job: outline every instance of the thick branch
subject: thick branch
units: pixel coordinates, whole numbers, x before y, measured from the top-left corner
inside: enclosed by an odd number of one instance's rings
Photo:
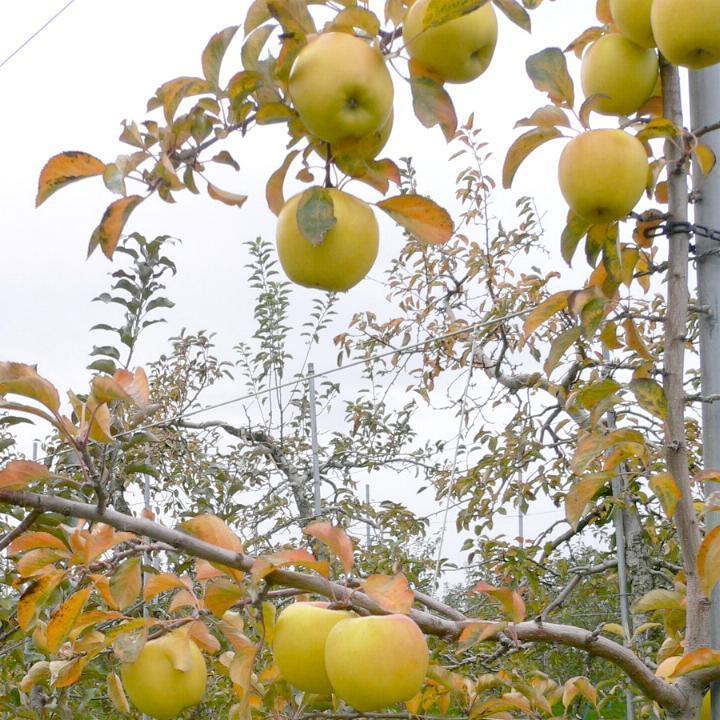
[[[58,513],[66,516],[107,523],[113,527],[171,545],[195,557],[246,571],[251,569],[255,560],[252,556],[234,552],[212,545],[187,534],[168,528],[149,520],[129,516],[110,509],[101,514],[96,506],[67,499],[24,492],[0,491],[0,502]],[[681,691],[660,679],[637,657],[630,650],[615,642],[586,630],[570,626],[528,621],[513,626],[513,634],[520,641],[542,642],[573,647],[606,659],[621,668],[646,695],[670,710],[682,708],[686,699]],[[264,578],[267,584],[295,588],[344,602],[373,614],[387,614],[365,594],[321,577],[283,570],[276,570]],[[409,615],[425,633],[455,640],[465,626],[476,621],[467,619],[462,621],[439,617],[413,608]],[[446,608],[445,614],[453,613],[452,609]]]

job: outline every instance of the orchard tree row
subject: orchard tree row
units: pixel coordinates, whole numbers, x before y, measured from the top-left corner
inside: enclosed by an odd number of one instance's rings
[[[62,400],[53,383],[34,366],[0,362],[0,447],[7,458],[0,472],[1,547],[9,556],[0,588],[0,709],[17,717],[115,716],[349,718],[361,715],[482,718],[612,716],[628,689],[642,717],[708,718],[710,682],[720,679],[720,652],[710,648],[710,596],[720,574],[720,532],[702,530],[713,499],[703,497],[703,482],[720,480],[720,470],[700,466],[700,382],[685,356],[696,351],[699,308],[689,291],[688,174],[695,165],[700,184],[716,161],[704,140],[720,123],[690,131],[683,120],[680,68],[703,69],[720,61],[720,0],[598,0],[597,23],[524,60],[528,75],[546,102],[516,123],[522,131],[505,155],[502,184],[508,190],[527,155],[547,141],[567,137],[558,167],[558,188],[570,208],[562,238],[544,237],[532,198],[518,198],[513,223],[495,221],[489,209],[497,183],[485,170],[490,153],[472,118],[459,125],[451,97],[453,84],[474,82],[490,65],[502,22],[531,31],[531,12],[544,12],[542,0],[387,0],[383,7],[356,1],[255,0],[237,25],[214,34],[201,56],[202,75],[164,82],[148,103],[148,120],[125,123],[120,140],[132,150],[107,163],[85,152],[63,152],[50,159],[40,175],[37,204],[74,181],[99,176],[117,198],[107,207],[88,245],[121,264],[100,301],[123,307],[124,318],[94,327],[113,339],[93,347],[89,387]],[[257,293],[255,338],[239,342],[235,363],[216,357],[208,333],[182,333],[150,367],[131,364],[144,329],[163,319],[167,273],[176,273],[167,239],[124,234],[139,204],[201,190],[236,212],[247,196],[213,183],[214,165],[240,166],[227,147],[275,122],[288,127],[287,156],[265,185],[268,208],[278,216],[275,248],[261,240],[248,243],[251,286]],[[325,497],[319,516],[313,506],[309,407],[304,388],[305,362],[290,383],[288,304],[293,284],[323,290],[299,335],[308,350],[334,347],[340,365],[361,361],[366,392],[350,399],[334,380],[320,384],[319,406],[346,418],[317,457]],[[455,507],[470,566],[465,581],[440,600],[428,520],[393,502],[374,509],[356,498],[357,474],[378,471],[414,474],[441,504]],[[395,84],[409,82],[414,113],[422,126],[441,129],[458,164],[456,219],[424,194],[411,161],[379,157],[393,128]],[[362,182],[382,196],[375,204],[402,227],[406,244],[386,272],[388,318],[369,311],[338,319],[333,294],[359,284],[375,263],[380,237],[373,209],[347,189]],[[231,381],[234,372],[258,399],[261,423],[203,419],[199,399],[210,386]],[[493,528],[510,506],[523,513],[538,498],[550,498],[566,515],[537,538],[504,539]],[[445,443],[424,441],[415,416],[423,404],[455,410],[462,425],[453,463]],[[611,529],[623,524],[633,618],[621,621]],[[25,422],[44,424],[43,461],[15,457],[12,427]],[[581,246],[590,270],[581,286],[568,287],[547,256],[577,264]],[[144,477],[149,477],[161,512],[137,511]],[[291,170],[308,189],[286,200],[283,186]],[[375,542],[361,543],[350,528],[358,521],[371,526]],[[403,382],[408,400],[400,409],[389,404],[388,392]],[[237,45],[241,58],[226,84],[221,77]],[[580,62],[582,97],[577,93],[567,64]],[[617,127],[592,129],[599,114],[617,119]],[[637,211],[644,193],[653,206]]]

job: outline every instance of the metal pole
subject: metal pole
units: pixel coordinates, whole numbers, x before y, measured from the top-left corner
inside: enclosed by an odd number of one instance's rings
[[[308,363],[308,369],[309,401],[309,409],[311,428],[312,459],[314,486],[314,512],[316,519],[321,516],[320,475],[318,452],[317,425],[317,416],[314,367],[313,363]]]
[[[720,268],[719,244],[709,239],[696,236],[698,297],[699,306],[707,310],[699,315],[701,393],[704,398],[720,394]],[[690,72],[690,100],[692,125],[695,130],[720,122],[720,66],[716,65],[703,70]],[[694,219],[697,224],[720,230],[720,172],[717,167],[705,178],[695,162],[694,173]],[[720,402],[702,402],[703,465],[707,469],[720,468]],[[720,649],[720,588],[716,585],[712,596],[711,619],[711,639],[713,648]],[[720,158],[720,132],[716,130],[702,137],[700,141],[705,144]],[[712,720],[720,720],[720,682],[712,685]],[[708,532],[720,524],[720,512],[714,511],[706,515],[706,528]],[[709,482],[705,485],[705,497],[720,491],[720,484]]]
[[[370,524],[369,521],[366,525],[366,547],[370,548],[371,540],[371,533]],[[365,499],[367,507],[368,507],[368,513],[370,509],[370,488],[369,484],[365,484]]]
[[[521,547],[524,546],[524,516],[523,512],[519,508],[518,523],[518,540]]]
[[[616,507],[613,513],[615,531],[618,568],[618,585],[621,620],[624,635],[623,644],[628,648],[632,635],[632,621],[630,613],[628,587],[626,557],[626,538],[623,511],[621,507]],[[633,693],[628,683],[625,687],[626,707],[626,720],[634,720],[635,714]],[[614,498],[620,498],[625,490],[625,481],[621,475],[616,475],[612,481],[612,490]],[[611,430],[616,429],[616,417],[614,412],[610,411],[606,415],[607,428]],[[606,363],[610,360],[610,352],[604,347],[603,356]]]

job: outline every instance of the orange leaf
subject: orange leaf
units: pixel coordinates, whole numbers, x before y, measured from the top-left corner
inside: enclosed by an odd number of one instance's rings
[[[689,674],[698,670],[714,667],[720,665],[720,652],[709,648],[700,648],[685,655],[676,667],[672,677],[677,678]]]
[[[208,195],[212,198],[221,202],[227,205],[241,207],[247,199],[247,196],[228,192],[223,190],[212,184],[208,183],[207,187]]]
[[[130,714],[130,707],[122,686],[120,679],[116,673],[112,673],[108,676],[107,683],[107,693],[110,700],[116,710],[123,714]]]
[[[20,627],[23,631],[27,631],[35,614],[38,604],[46,600],[63,579],[65,575],[64,571],[54,570],[43,575],[25,589],[18,602],[17,609],[17,620]]]
[[[549,297],[533,310],[527,317],[524,323],[523,330],[526,337],[530,335],[543,323],[549,318],[567,308],[567,301],[571,291],[563,291],[554,294]]]
[[[716,527],[705,536],[698,552],[697,559],[698,572],[700,577],[702,590],[706,597],[711,598],[713,588],[720,577],[720,527]]]
[[[216,617],[220,618],[246,594],[243,588],[227,578],[220,578],[208,584],[205,591],[204,599],[205,607]]]
[[[147,602],[162,593],[172,589],[188,589],[186,584],[181,578],[176,575],[166,573],[156,574],[148,577],[145,583],[143,591],[143,599]]]
[[[596,458],[606,449],[607,443],[606,437],[599,433],[584,432],[578,440],[574,454],[570,464],[572,471],[576,474],[580,474],[585,471]]]
[[[16,394],[36,400],[54,412],[58,412],[60,405],[59,396],[57,390],[51,383],[40,376],[33,367],[21,363],[5,362],[0,362],[0,395],[9,394]]]
[[[118,401],[131,404],[133,400],[122,386],[113,377],[103,376],[96,376],[92,382],[92,393],[98,404]]]
[[[88,249],[88,256],[90,256],[98,245],[107,258],[111,260],[120,237],[121,233],[130,215],[138,205],[145,199],[138,195],[132,195],[118,200],[110,204],[106,209],[100,223],[92,234]]]
[[[221,519],[212,515],[199,515],[181,524],[179,528],[208,543],[239,554],[243,553],[242,545],[239,539]],[[242,578],[243,574],[241,570],[213,563],[213,566],[226,573],[238,581]]]
[[[40,548],[50,548],[67,553],[67,548],[61,539],[47,532],[27,532],[22,535],[13,541],[8,548],[8,555],[12,555],[29,550]]]
[[[307,526],[303,529],[303,533],[315,538],[324,543],[341,563],[346,574],[350,572],[354,564],[352,543],[343,529],[338,527],[334,527],[328,523],[324,522],[316,522]]]
[[[407,614],[411,610],[414,600],[414,594],[403,573],[392,576],[380,575],[381,574],[372,575],[362,583],[363,591],[384,610],[391,613]]]
[[[486,622],[475,622],[464,627],[458,639],[458,652],[464,651],[477,644],[494,637],[506,627],[506,623],[490,622]]]
[[[84,656],[80,656],[66,663],[60,670],[54,683],[55,688],[61,689],[72,685],[78,681],[84,669],[92,658],[89,654]]]
[[[219,642],[209,631],[204,622],[196,621],[190,625],[190,638],[205,652],[212,654],[218,653],[221,647]]]
[[[251,572],[253,582],[257,583],[264,577],[269,574],[275,569],[292,565],[305,567],[316,571],[324,577],[328,577],[329,569],[327,562],[323,561],[319,561],[311,554],[307,551],[302,549],[289,549],[274,553],[271,555],[258,557],[253,564]]]
[[[472,590],[472,592],[486,594],[499,602],[502,606],[504,612],[512,621],[517,623],[523,621],[526,615],[526,611],[524,602],[518,593],[509,588],[505,587],[495,588],[482,580]]]
[[[565,512],[568,523],[575,529],[588,504],[595,496],[610,480],[610,476],[605,473],[600,473],[587,476],[577,481],[570,489],[567,493],[565,499]]]
[[[37,574],[49,565],[68,557],[67,552],[49,548],[40,548],[28,552],[19,559],[16,564],[16,568],[21,577],[28,577]]]
[[[285,178],[288,170],[295,157],[299,154],[299,150],[293,150],[287,155],[280,168],[273,172],[268,181],[266,187],[266,199],[268,206],[277,217],[285,204],[283,189]]]
[[[81,614],[92,588],[88,587],[77,592],[68,598],[58,609],[51,618],[46,628],[47,646],[51,653],[56,653],[71,631]]]
[[[200,606],[199,605],[197,598],[192,592],[184,589],[179,589],[173,596],[168,608],[168,613],[173,613],[182,608],[189,607],[196,609]]]
[[[142,582],[141,569],[141,564],[139,558],[130,558],[121,564],[115,572],[110,580],[110,591],[114,599],[119,610],[124,610],[132,604],[139,596]]]
[[[97,523],[90,534],[86,533],[86,540],[83,550],[84,562],[87,564],[91,563],[97,559],[107,551],[123,543],[138,539],[134,534],[127,532],[120,532],[116,531],[110,526],[103,523]]]
[[[36,207],[40,205],[57,190],[75,181],[94,176],[102,175],[105,169],[105,164],[93,156],[83,152],[75,151],[67,151],[54,156],[48,160],[40,174],[36,202]]]
[[[412,194],[407,194],[389,198],[375,204],[388,214],[400,225],[419,240],[429,244],[442,244],[446,242],[452,237],[454,229],[452,220],[447,211],[428,198]]]
[[[17,460],[9,463],[0,473],[0,489],[7,489],[16,490],[21,489],[34,482],[49,480],[51,476],[48,469],[45,465],[39,464],[31,461]]]

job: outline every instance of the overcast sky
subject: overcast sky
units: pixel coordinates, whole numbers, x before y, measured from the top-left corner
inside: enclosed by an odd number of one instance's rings
[[[3,170],[0,197],[1,281],[0,358],[39,364],[39,371],[63,390],[86,387],[88,352],[101,338],[89,335],[89,326],[107,318],[107,307],[89,300],[107,288],[111,265],[100,253],[85,261],[88,240],[111,196],[99,179],[86,180],[58,192],[39,209],[34,208],[38,174],[48,157],[63,150],[85,150],[108,162],[128,149],[117,141],[123,119],[144,120],[146,101],[162,82],[181,75],[200,75],[200,54],[212,33],[243,21],[244,1],[126,0],[122,4],[77,0],[0,71],[0,91],[3,97]],[[246,143],[234,142],[231,148],[241,165],[240,174],[224,168],[215,177],[222,188],[251,196],[242,210],[225,206],[200,195],[180,194],[172,207],[154,198],[137,209],[126,228],[148,236],[167,234],[182,238],[183,244],[172,252],[180,273],[168,292],[178,306],[168,314],[169,324],[157,326],[145,339],[138,362],[151,358],[166,346],[166,337],[182,328],[215,330],[220,353],[230,355],[231,347],[250,334],[252,301],[246,283],[244,241],[259,236],[274,237],[274,218],[263,202],[266,178],[284,159],[284,127],[258,128]],[[517,134],[512,125],[546,101],[525,76],[524,61],[528,55],[550,45],[565,45],[587,26],[594,24],[594,0],[557,0],[532,13],[534,32],[530,37],[501,16],[498,49],[488,73],[470,85],[450,87],[461,122],[472,112],[496,155],[496,177],[506,149]],[[450,152],[438,128],[427,130],[414,119],[405,82],[396,82],[395,130],[384,154],[396,158],[410,154],[414,158],[421,190],[452,210],[453,181],[458,168],[446,162]],[[533,195],[544,216],[548,246],[557,246],[566,211],[555,180],[557,158],[562,146],[558,142],[536,152],[519,173],[512,192],[501,195],[498,210],[510,209],[519,195]],[[13,6],[0,23],[0,62],[65,4],[66,0],[35,0]],[[343,319],[378,302],[378,284],[367,280],[343,297],[338,308]],[[402,242],[401,231],[383,216],[381,222],[381,253],[371,275],[379,280]],[[222,79],[239,70],[240,34],[226,56]],[[294,311],[302,317],[315,293],[299,289],[294,296]],[[322,347],[313,359],[318,370],[331,366],[336,352]],[[528,518],[528,535],[550,524],[546,514]],[[381,197],[354,182],[352,191],[374,201]],[[244,387],[224,386],[225,394],[240,395]],[[515,519],[498,528],[514,534]],[[580,64],[571,60],[574,75]],[[374,500],[383,491],[373,488]],[[548,513],[547,505],[535,512]]]

